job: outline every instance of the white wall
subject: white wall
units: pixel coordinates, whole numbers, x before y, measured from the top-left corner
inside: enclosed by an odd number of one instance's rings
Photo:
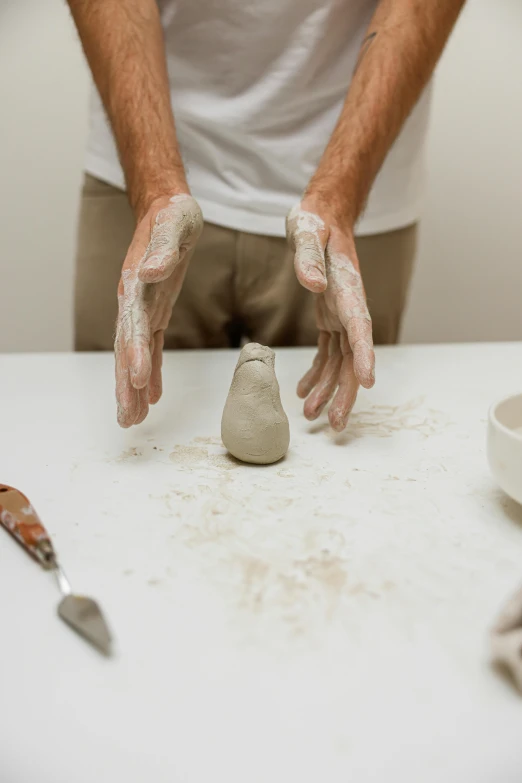
[[[70,17],[64,0],[0,0],[0,270],[1,276],[0,351],[63,350],[72,347],[72,295],[73,265],[77,210],[87,119],[88,74]]]
[[[432,341],[522,339],[522,46],[522,3],[518,0],[470,0],[441,63],[437,78],[429,152],[430,178],[417,270],[404,332],[404,341]],[[77,210],[87,118],[86,105],[89,79],[64,0],[2,0],[0,8],[0,231],[1,261],[0,351],[63,350],[71,347],[72,278]]]
[[[518,0],[469,0],[438,67],[429,144],[429,183],[419,253],[419,260],[403,335],[404,342],[494,340],[522,339],[522,2]]]

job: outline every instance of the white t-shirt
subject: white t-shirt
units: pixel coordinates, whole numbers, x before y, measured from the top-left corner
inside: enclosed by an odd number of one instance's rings
[[[206,220],[226,227],[261,234],[284,236],[284,218],[291,207],[297,202],[315,170],[341,110],[366,30],[378,0],[158,0],[163,25],[172,102],[180,147],[192,193],[199,202]],[[408,225],[419,218],[423,178],[423,152],[429,112],[430,92],[428,88],[411,114],[376,179],[364,214],[358,225],[357,234],[379,233]],[[93,95],[86,170],[106,182],[124,189],[124,180],[111,132],[97,93]]]

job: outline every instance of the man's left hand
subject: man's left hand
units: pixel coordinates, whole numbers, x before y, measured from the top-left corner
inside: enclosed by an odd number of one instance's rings
[[[350,412],[355,402],[359,385],[370,389],[375,381],[375,357],[373,347],[371,319],[368,310],[352,228],[346,228],[342,220],[338,219],[331,206],[320,199],[307,195],[287,216],[287,238],[295,253],[294,262],[297,278],[304,287],[316,294],[316,315],[319,332],[318,351],[311,368],[299,382],[297,392],[300,398],[306,398],[304,412],[307,419],[316,420],[336,391],[329,413],[330,424],[337,431],[342,431],[346,426]]]

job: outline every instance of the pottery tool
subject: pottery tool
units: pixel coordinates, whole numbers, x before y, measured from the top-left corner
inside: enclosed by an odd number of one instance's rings
[[[0,483],[0,523],[45,570],[53,571],[63,597],[58,606],[58,614],[65,622],[103,653],[109,656],[111,645],[111,637],[100,607],[93,599],[73,594],[64,572],[59,563],[49,535],[45,529],[28,499],[20,492],[12,487]]]

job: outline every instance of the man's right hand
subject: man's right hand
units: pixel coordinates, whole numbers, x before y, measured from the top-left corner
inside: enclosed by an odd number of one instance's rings
[[[180,292],[190,257],[202,230],[203,218],[198,204],[190,195],[183,193],[155,200],[144,216],[139,221],[130,247],[124,262],[118,290],[119,309],[115,343],[116,367],[116,393],[118,408],[118,422],[123,428],[141,423],[146,417],[149,407],[160,399],[162,391],[161,367],[164,332],[169,322],[173,306]]]

